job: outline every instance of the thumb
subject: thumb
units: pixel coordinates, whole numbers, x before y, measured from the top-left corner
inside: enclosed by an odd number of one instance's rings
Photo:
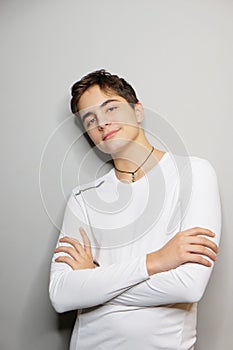
[[[79,231],[81,235],[83,240],[84,246],[85,251],[91,256],[92,256],[92,252],[90,239],[89,238],[86,232],[82,226],[81,228],[80,226]]]

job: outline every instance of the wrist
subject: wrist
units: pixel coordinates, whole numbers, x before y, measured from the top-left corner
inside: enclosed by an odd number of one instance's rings
[[[159,249],[158,251],[157,251],[147,254],[146,259],[146,263],[147,269],[149,276],[150,276],[157,273],[165,271],[161,265],[161,254]]]

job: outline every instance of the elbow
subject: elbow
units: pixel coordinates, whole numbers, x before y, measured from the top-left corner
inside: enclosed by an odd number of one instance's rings
[[[67,311],[63,306],[53,301],[51,301],[51,303],[54,309],[57,313],[63,313]]]
[[[68,310],[63,306],[59,304],[52,303],[52,305],[55,311],[60,314],[63,313],[70,311],[71,310]]]
[[[56,293],[51,287],[49,293],[49,298],[52,305],[52,306],[57,313],[63,313],[70,310],[67,309],[67,306],[62,299],[61,295],[58,294],[60,293]]]
[[[59,278],[55,278],[50,281],[49,290],[49,298],[52,305],[56,312],[61,313],[72,311],[89,307],[95,305],[91,303],[90,298],[84,297],[84,293],[80,290],[75,294],[72,286],[65,284],[66,280],[64,275],[60,275]]]
[[[72,308],[69,302],[69,297],[65,292],[63,284],[61,280],[52,279],[50,282],[49,289],[49,298],[52,306],[55,310],[56,312],[61,313],[74,310],[76,308]]]
[[[200,301],[203,296],[204,292],[204,290],[198,288],[192,287],[194,288],[189,289],[191,288],[184,290],[185,294],[183,298],[187,303],[196,303]]]
[[[51,303],[54,309],[57,313],[63,313],[67,311],[69,311],[64,307],[65,306],[55,301],[50,298]]]
[[[203,282],[203,280],[201,279],[196,279],[193,277],[185,280],[183,280],[181,291],[181,296],[184,300],[185,302],[190,303],[195,303],[199,302],[202,298],[206,289],[207,281]]]
[[[180,273],[181,268],[172,271],[173,276],[174,280],[179,287],[177,291],[177,296],[178,302],[191,303],[195,303],[199,302],[202,298],[204,294],[206,287],[207,283],[207,279],[199,278],[198,279],[196,275],[188,273],[183,270],[187,268],[188,267],[183,265],[182,268],[182,276]]]

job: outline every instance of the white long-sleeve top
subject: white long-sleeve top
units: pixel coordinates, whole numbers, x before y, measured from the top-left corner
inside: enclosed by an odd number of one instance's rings
[[[216,235],[213,240],[219,244],[221,225],[221,217],[220,202],[216,174],[209,162],[200,158],[175,156],[167,152],[156,166],[142,178],[129,185],[118,180],[113,169],[105,175],[89,184],[76,187],[72,192],[67,204],[61,232],[59,238],[66,235],[82,240],[79,230],[80,225],[85,228],[91,241],[93,257],[101,266],[94,269],[73,270],[66,264],[53,261],[59,254],[55,254],[51,265],[50,296],[54,308],[59,312],[78,310],[70,346],[70,350],[142,350],[189,350],[194,349],[196,338],[196,319],[197,303],[205,291],[212,269],[195,263],[186,263],[175,269],[149,276],[146,267],[146,254],[159,249],[178,232],[193,227],[203,227],[212,230]]]

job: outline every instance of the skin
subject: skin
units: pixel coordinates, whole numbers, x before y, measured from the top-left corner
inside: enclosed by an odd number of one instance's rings
[[[97,147],[102,151],[110,154],[114,162],[116,168],[130,171],[134,171],[143,161],[147,156],[151,150],[152,146],[147,139],[141,126],[144,116],[144,110],[142,104],[139,102],[132,108],[123,97],[113,94],[110,95],[103,92],[96,84],[84,92],[79,101],[78,106],[81,119],[84,120],[84,127],[87,121],[93,120],[92,126],[87,131],[89,136]],[[153,154],[143,168],[137,174],[137,180],[141,177],[155,165],[165,153],[159,150],[154,150]],[[119,179],[127,182],[131,179],[131,175],[116,173]],[[112,131],[117,131],[111,138],[104,140],[102,139]],[[104,102],[114,100],[105,106],[100,107]],[[85,118],[89,114],[89,118]]]
[[[147,139],[141,126],[144,116],[144,112],[142,104],[138,103],[132,108],[124,98],[113,93],[110,95],[101,90],[98,85],[94,85],[84,92],[79,101],[78,106],[81,118],[89,136],[98,148],[102,151],[111,155],[116,168],[129,171],[134,171],[150,153],[152,146]],[[213,264],[209,260],[216,261],[216,255],[218,252],[218,247],[212,240],[216,234],[205,228],[196,227],[178,233],[160,249],[146,255],[146,260],[148,275],[152,275],[158,273],[174,269],[185,263],[197,263],[209,267]],[[55,253],[66,253],[66,256],[60,256],[54,261],[68,264],[74,270],[95,268],[92,254],[90,241],[87,234],[83,228],[80,228],[80,233],[84,242],[81,243],[77,240],[67,236],[63,238],[59,241],[66,244],[60,246],[55,249]],[[158,163],[165,153],[156,149],[146,163],[137,173],[136,181],[140,178]],[[131,182],[131,174],[124,174],[116,171],[116,175],[118,179],[124,182]]]

